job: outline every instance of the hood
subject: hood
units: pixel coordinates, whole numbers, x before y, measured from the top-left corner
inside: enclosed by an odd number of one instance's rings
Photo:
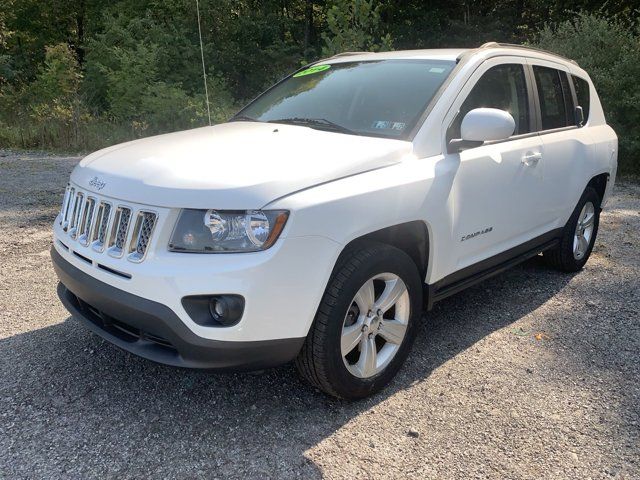
[[[300,190],[348,176],[398,163],[413,148],[410,142],[329,132],[299,126],[250,122],[234,122],[147,138],[113,146],[86,156],[73,171],[71,180],[83,188],[110,197],[143,204],[166,207],[235,209],[259,209],[274,200]]]

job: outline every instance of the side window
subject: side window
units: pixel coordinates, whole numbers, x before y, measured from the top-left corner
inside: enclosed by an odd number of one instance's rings
[[[576,94],[579,107],[582,107],[585,122],[589,119],[590,98],[590,94],[589,83],[585,80],[579,77],[571,76]]]
[[[476,108],[494,108],[508,111],[513,117],[516,124],[514,135],[531,132],[529,120],[529,107],[524,68],[522,64],[505,64],[493,67],[483,74],[466,98],[448,131],[447,139],[460,138],[460,129],[463,118],[470,111]]]
[[[565,72],[559,72],[563,94],[564,99],[565,109],[567,116],[568,125],[576,125],[575,107],[572,93],[570,88],[568,74]]]
[[[573,110],[573,102],[569,87],[568,81],[565,73],[555,69],[541,66],[533,66],[541,112],[542,130],[547,130],[565,127],[575,125]]]

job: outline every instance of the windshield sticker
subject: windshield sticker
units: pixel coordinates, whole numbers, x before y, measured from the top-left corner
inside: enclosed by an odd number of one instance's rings
[[[330,69],[330,65],[317,65],[301,71],[293,75],[294,79],[296,77],[300,77],[320,72]]]
[[[374,121],[371,128],[378,129],[389,129],[398,131],[402,131],[406,127],[406,123],[402,122],[380,121]]]
[[[437,67],[433,67],[428,71],[431,73],[443,73],[445,70],[445,68]]]

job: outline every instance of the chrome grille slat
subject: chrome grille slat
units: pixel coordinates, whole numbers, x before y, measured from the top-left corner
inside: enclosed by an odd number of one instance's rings
[[[77,237],[78,226],[82,217],[84,206],[84,195],[81,191],[76,194],[69,232],[72,239],[76,239]]]
[[[64,231],[67,231],[69,227],[71,210],[73,205],[75,201],[75,194],[76,192],[74,187],[68,187],[67,193],[63,207],[64,211],[62,222],[61,224]]]
[[[120,223],[117,231],[116,242],[115,244],[117,248],[121,249],[124,247],[129,226],[131,218],[131,210],[127,208],[123,208]]]
[[[119,258],[123,256],[125,246],[131,218],[131,208],[123,206],[118,206],[116,212],[110,234],[108,245],[108,252],[111,257]]]
[[[93,249],[98,252],[103,252],[107,237],[109,224],[111,215],[111,204],[103,201],[100,202],[96,216],[94,228],[91,237],[91,244]]]
[[[157,216],[154,212],[140,210],[137,215],[133,231],[129,245],[129,253],[128,257],[130,261],[138,262],[142,261],[146,254],[155,225]]]
[[[94,197],[87,197],[84,207],[81,221],[79,226],[78,235],[78,240],[81,245],[87,246],[89,243],[90,236],[92,232],[92,228],[94,219],[96,200]]]
[[[70,201],[71,189],[70,185],[67,185],[65,191],[61,208],[59,216],[60,216],[60,219],[59,224],[62,225],[66,221],[68,206]]]
[[[100,228],[98,232],[98,236],[97,238],[103,245],[106,240],[111,211],[111,205],[107,203],[104,203],[103,206],[104,209],[102,218],[101,219]]]
[[[155,225],[156,217],[155,213],[147,212],[143,212],[142,226],[141,227],[140,233],[136,247],[136,252],[143,256],[146,251]]]
[[[71,185],[67,185],[61,207],[60,212],[59,224],[64,232],[79,245],[90,248],[99,254],[105,253],[114,258],[120,258],[126,255],[129,261],[139,263],[144,259],[148,250],[158,218],[158,214],[152,211],[135,208],[131,206],[114,203],[91,192],[84,192]],[[74,252],[73,244],[69,244]]]

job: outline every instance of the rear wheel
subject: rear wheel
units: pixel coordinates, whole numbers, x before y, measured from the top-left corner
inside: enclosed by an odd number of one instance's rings
[[[422,286],[416,266],[405,253],[391,246],[375,244],[359,250],[353,250],[343,255],[327,287],[312,327],[296,363],[301,375],[315,386],[333,396],[350,399],[362,398],[383,388],[395,375],[405,360],[415,336],[417,320],[420,316],[422,300]]]
[[[599,223],[600,199],[596,191],[589,186],[584,192],[573,213],[563,230],[562,238],[559,245],[553,249],[544,252],[544,259],[553,267],[566,272],[574,272],[580,270],[586,263],[591,253],[597,234]]]

